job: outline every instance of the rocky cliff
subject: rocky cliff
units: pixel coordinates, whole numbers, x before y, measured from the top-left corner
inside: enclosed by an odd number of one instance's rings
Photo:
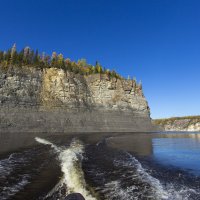
[[[200,131],[200,116],[188,116],[186,117],[177,117],[165,119],[161,119],[153,120],[153,123],[158,126],[162,127],[165,131]]]
[[[110,131],[149,131],[153,130],[149,114],[149,108],[146,100],[143,94],[141,85],[136,84],[135,80],[128,80],[112,78],[105,74],[80,75],[65,71],[61,69],[51,68],[41,69],[25,67],[17,68],[11,66],[7,70],[0,68],[0,130],[5,131],[48,131],[67,132]]]

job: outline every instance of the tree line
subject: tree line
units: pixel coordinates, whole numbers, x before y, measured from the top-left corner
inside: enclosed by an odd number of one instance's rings
[[[9,48],[7,51],[0,51],[0,63],[2,67],[16,66],[20,67],[24,66],[37,67],[42,69],[45,68],[50,68],[52,67],[57,68],[76,73],[77,74],[87,75],[92,74],[106,74],[110,76],[111,77],[121,78],[121,76],[115,72],[115,70],[109,71],[111,70],[104,68],[106,67],[102,67],[98,61],[96,61],[95,65],[88,64],[86,60],[87,59],[81,59],[76,62],[72,61],[68,58],[64,58],[63,54],[58,54],[54,51],[51,56],[48,55],[44,53],[40,54],[39,54],[38,50],[35,51],[28,47],[23,48],[22,50],[18,52],[15,43],[10,50]]]

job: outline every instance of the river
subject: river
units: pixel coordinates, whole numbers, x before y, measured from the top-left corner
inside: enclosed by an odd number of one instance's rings
[[[22,200],[41,199],[64,199],[68,193],[77,192],[82,194],[86,200],[133,200],[137,199],[146,200],[175,200],[200,199],[200,133],[167,132],[169,133],[100,133],[76,134],[68,135],[64,134],[30,133],[1,133],[0,150],[0,199],[24,199]]]

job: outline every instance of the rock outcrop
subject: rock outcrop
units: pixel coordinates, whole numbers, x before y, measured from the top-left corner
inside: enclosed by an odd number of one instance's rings
[[[3,70],[0,66],[0,130],[7,131],[19,131],[71,132],[114,131],[149,131],[153,130],[150,118],[150,111],[146,100],[143,94],[141,85],[136,84],[135,80],[123,80],[109,77],[104,74],[94,74],[86,76],[70,72],[66,72],[61,69],[51,68],[41,70],[40,69],[24,67],[20,68],[9,67],[9,69]]]
[[[177,117],[165,119],[161,119],[153,120],[153,123],[158,126],[159,126],[165,130],[166,131],[196,131],[200,132],[200,116],[189,116],[187,117]]]

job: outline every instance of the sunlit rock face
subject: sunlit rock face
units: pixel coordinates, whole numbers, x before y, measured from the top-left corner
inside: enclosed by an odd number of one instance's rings
[[[86,76],[78,75],[53,68],[44,70],[43,77],[43,82],[41,95],[41,99],[44,105],[57,105],[69,107],[73,107],[88,108],[88,107],[97,109],[102,108],[109,110],[132,110],[148,114],[149,110],[146,99],[144,98],[141,86],[136,85],[135,81],[131,80],[122,80],[114,78],[110,78],[106,75],[95,74]]]
[[[0,77],[0,114],[1,116],[0,127],[11,131],[19,129],[29,131],[73,131],[77,132],[88,131],[147,131],[152,130],[149,107],[142,91],[142,86],[137,84],[134,80],[123,80],[109,77],[104,74],[94,74],[86,76],[70,72],[66,72],[61,69],[52,68],[40,70],[40,69],[24,67],[20,69],[12,68],[8,70],[1,70]]]
[[[174,118],[164,119],[158,120],[154,120],[154,124],[158,125],[164,129],[166,131],[196,131],[200,132],[200,117],[198,116],[194,117]]]

